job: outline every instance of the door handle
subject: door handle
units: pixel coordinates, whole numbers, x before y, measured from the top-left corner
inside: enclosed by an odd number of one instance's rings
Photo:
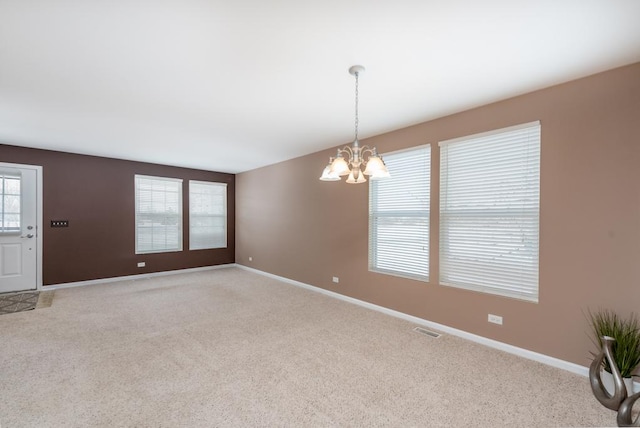
[[[25,236],[21,236],[21,238],[32,238],[35,236],[32,234],[28,234]]]

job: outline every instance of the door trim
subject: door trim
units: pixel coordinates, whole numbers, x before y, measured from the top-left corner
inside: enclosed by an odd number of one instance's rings
[[[36,165],[21,164],[0,162],[0,167],[13,168],[30,169],[36,171],[36,237],[37,241],[36,264],[36,290],[40,292],[43,288],[42,264],[43,256],[43,237],[44,233],[43,226],[43,167]]]

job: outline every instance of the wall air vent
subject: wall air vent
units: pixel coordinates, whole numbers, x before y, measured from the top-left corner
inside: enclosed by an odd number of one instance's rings
[[[442,335],[439,333],[438,333],[419,327],[415,327],[413,330],[424,335],[426,335],[434,338],[438,338]]]

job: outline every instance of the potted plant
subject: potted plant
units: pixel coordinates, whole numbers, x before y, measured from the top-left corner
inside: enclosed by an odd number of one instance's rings
[[[589,311],[589,318],[592,329],[592,340],[599,350],[602,348],[602,337],[607,336],[612,337],[615,341],[612,346],[612,352],[613,358],[624,380],[627,387],[628,395],[633,394],[633,376],[634,372],[640,364],[640,323],[634,312],[629,318],[624,319],[620,317],[614,312],[610,310],[599,310],[594,313]],[[611,377],[611,368],[606,358],[603,363],[604,372],[602,377],[602,381],[611,393],[613,389],[613,381]],[[609,378],[610,388],[606,386]]]

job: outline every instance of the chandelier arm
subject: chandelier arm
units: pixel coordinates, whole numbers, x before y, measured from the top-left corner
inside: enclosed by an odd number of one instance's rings
[[[360,147],[360,156],[362,160],[362,161],[366,162],[365,159],[365,154],[368,154],[367,159],[367,161],[369,157],[373,155],[374,156],[376,155],[376,151],[375,148],[370,148],[370,147],[366,145]]]
[[[346,153],[348,155],[348,159],[345,159],[348,163],[349,161],[350,163],[354,156],[353,157],[354,154],[352,149],[350,146],[346,146],[341,149],[338,149],[338,152],[342,154],[342,153]]]

